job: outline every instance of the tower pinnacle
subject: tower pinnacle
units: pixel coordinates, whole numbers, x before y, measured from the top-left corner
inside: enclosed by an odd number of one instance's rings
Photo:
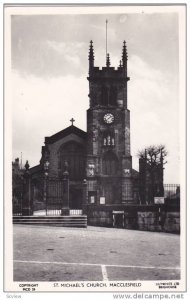
[[[110,67],[111,63],[110,62],[110,57],[109,53],[107,53],[106,66],[106,67]]]
[[[126,42],[125,39],[123,43],[122,58],[122,63],[124,68],[128,67],[127,66],[127,59],[128,61],[127,53]]]
[[[89,54],[88,59],[89,57],[89,71],[93,66],[94,68],[94,51],[93,46],[93,42],[91,39],[90,43]]]

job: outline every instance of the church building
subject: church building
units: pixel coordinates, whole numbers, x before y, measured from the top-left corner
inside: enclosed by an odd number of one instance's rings
[[[91,40],[89,51],[89,73],[87,78],[89,82],[89,107],[87,111],[87,132],[85,132],[74,125],[74,120],[72,117],[70,126],[55,134],[49,137],[45,137],[45,144],[42,148],[42,156],[39,165],[30,169],[31,181],[33,189],[33,198],[34,202],[43,202],[44,198],[42,189],[44,172],[48,172],[48,182],[47,197],[56,203],[61,202],[62,193],[53,185],[57,181],[57,187],[65,170],[65,163],[67,163],[68,176],[69,180],[69,209],[81,209],[84,202],[89,205],[99,205],[134,204],[138,202],[138,172],[132,169],[132,163],[130,133],[130,112],[128,108],[128,82],[129,80],[127,62],[128,60],[126,42],[123,43],[121,58],[118,68],[111,67],[109,54],[107,54],[105,67],[100,68],[95,66],[95,55],[92,41]],[[43,168],[46,164],[48,171]],[[84,183],[86,188],[84,193]]]

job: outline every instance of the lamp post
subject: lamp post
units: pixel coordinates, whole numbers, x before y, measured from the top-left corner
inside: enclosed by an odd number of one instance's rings
[[[48,177],[49,173],[48,175],[49,168],[49,164],[50,164],[48,160],[46,158],[46,161],[44,163],[44,202],[46,206],[46,216],[47,214],[48,209],[47,206],[47,181]]]
[[[63,180],[63,200],[62,204],[61,215],[69,215],[69,177],[68,166],[68,162],[66,161],[64,161],[64,165]]]
[[[32,208],[31,197],[31,193],[30,176],[29,169],[30,167],[27,159],[25,166],[25,171],[23,176],[24,178],[24,189],[22,203],[22,215],[26,216],[34,214],[33,213]]]
[[[82,204],[82,208],[83,214],[86,214],[87,206],[86,207],[87,201],[87,181],[85,178],[83,181],[83,195]]]

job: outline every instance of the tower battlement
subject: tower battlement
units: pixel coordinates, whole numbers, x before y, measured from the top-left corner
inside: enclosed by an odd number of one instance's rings
[[[105,77],[117,79],[118,77],[121,81],[121,79],[130,80],[130,77],[127,76],[125,71],[124,71],[123,67],[117,67],[119,68],[111,67],[93,67],[90,72],[89,75],[88,80],[91,80],[91,78],[107,78]]]

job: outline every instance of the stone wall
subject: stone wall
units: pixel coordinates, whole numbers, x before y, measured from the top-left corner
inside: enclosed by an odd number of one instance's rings
[[[180,233],[180,210],[179,206],[165,205],[115,205],[117,206],[109,205],[104,205],[100,206],[92,205],[87,205],[86,210],[88,217],[88,225],[96,226],[115,227],[130,229],[150,231],[164,232],[175,233]]]

